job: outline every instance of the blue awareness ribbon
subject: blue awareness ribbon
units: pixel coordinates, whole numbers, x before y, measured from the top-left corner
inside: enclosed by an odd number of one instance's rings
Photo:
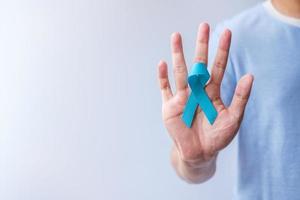
[[[205,86],[210,77],[207,67],[205,63],[195,63],[192,68],[189,74],[188,78],[188,82],[189,86],[191,89],[191,93],[186,104],[183,112],[182,119],[186,125],[190,128],[192,124],[197,106],[199,105],[211,125],[213,124],[218,114],[215,108],[209,98],[205,90]]]

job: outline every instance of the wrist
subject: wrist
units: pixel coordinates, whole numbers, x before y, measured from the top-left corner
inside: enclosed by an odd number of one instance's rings
[[[174,145],[172,149],[172,157],[176,157],[174,158],[184,166],[188,168],[195,169],[203,169],[211,167],[213,165],[215,165],[218,153],[218,152],[208,157],[209,156],[199,156],[197,159],[189,160],[183,158],[178,150],[175,145]]]
[[[177,173],[181,178],[190,183],[200,183],[204,182],[213,176],[216,170],[216,162],[217,154],[210,159],[209,160],[205,160],[201,158],[197,159],[199,160],[188,161],[181,159],[179,153],[176,148],[177,147],[173,147],[172,152],[172,163]]]

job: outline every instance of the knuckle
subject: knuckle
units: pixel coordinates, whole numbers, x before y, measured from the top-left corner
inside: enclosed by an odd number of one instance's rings
[[[220,97],[221,96],[215,96],[217,97],[213,97],[211,100],[213,103],[220,104],[222,103],[222,101]]]
[[[204,37],[200,37],[197,39],[197,43],[200,45],[203,45],[207,46],[208,40],[208,38]]]
[[[214,78],[211,79],[211,84],[213,85],[217,92],[218,91],[219,93],[220,90],[221,82]]]
[[[207,63],[208,61],[207,57],[203,56],[199,56],[195,57],[195,62],[200,62]]]
[[[176,73],[181,74],[186,73],[186,67],[183,65],[175,65],[173,69],[174,73]]]
[[[169,83],[168,79],[164,78],[163,77],[160,81],[160,85],[161,89],[165,89],[169,87]]]
[[[240,92],[236,92],[236,94],[235,94],[238,100],[243,101],[247,101],[248,100],[248,96],[243,94]]]
[[[217,60],[214,65],[215,65],[216,69],[223,71],[225,70],[225,63],[220,60]]]

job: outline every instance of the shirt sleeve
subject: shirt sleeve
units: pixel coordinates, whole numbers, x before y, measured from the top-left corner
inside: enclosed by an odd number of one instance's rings
[[[231,102],[235,90],[236,82],[237,82],[235,77],[234,68],[232,61],[231,54],[232,50],[230,49],[228,60],[226,68],[222,82],[221,87],[221,97],[225,105],[225,106],[229,106]],[[213,65],[215,56],[217,52],[219,40],[220,36],[224,29],[225,28],[223,24],[218,24],[220,25],[217,25],[211,36],[209,47],[208,64],[208,70],[211,72]]]

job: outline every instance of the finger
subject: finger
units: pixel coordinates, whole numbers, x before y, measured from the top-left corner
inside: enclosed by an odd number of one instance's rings
[[[166,62],[162,61],[161,60],[158,64],[158,78],[161,91],[162,95],[162,98],[164,102],[168,100],[173,96],[172,93],[170,86],[168,75],[168,68]]]
[[[231,31],[227,29],[226,29],[221,36],[219,43],[219,45],[215,59],[213,65],[211,74],[211,78],[210,83],[212,83],[216,85],[217,86],[216,89],[220,90],[220,87],[223,77],[226,67],[227,63],[230,46],[231,40]]]
[[[199,25],[197,36],[196,44],[195,57],[194,61],[197,62],[202,62],[206,64],[207,64],[208,56],[208,49],[209,35],[210,29],[208,24],[207,23],[203,23]]]
[[[182,41],[181,37],[179,33],[173,33],[171,37],[171,46],[172,54],[173,68],[175,80],[176,87],[177,91],[184,90],[187,88],[187,69],[183,52]]]
[[[248,75],[244,75],[239,81],[237,85],[233,99],[229,108],[230,112],[232,113],[239,119],[242,117],[250,94],[254,78],[253,75],[247,74]]]

